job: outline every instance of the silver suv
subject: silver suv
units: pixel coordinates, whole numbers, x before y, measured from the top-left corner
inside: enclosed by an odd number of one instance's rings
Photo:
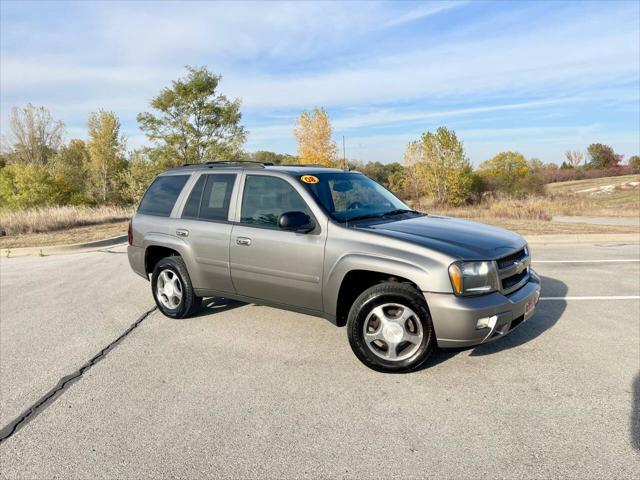
[[[212,162],[175,168],[158,176],[147,190],[130,224],[128,255],[132,270],[150,281],[154,300],[164,315],[174,318],[187,317],[199,308],[203,297],[221,297],[292,310],[325,318],[339,326],[347,326],[349,342],[356,356],[370,368],[391,373],[419,368],[437,347],[464,347],[488,342],[507,334],[532,315],[539,297],[540,280],[531,268],[528,247],[524,239],[515,233],[486,225],[414,211],[384,188],[359,172],[310,166],[282,166],[237,162]]]

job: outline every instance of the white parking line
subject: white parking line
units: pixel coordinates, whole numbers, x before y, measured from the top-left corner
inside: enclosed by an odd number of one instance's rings
[[[596,260],[532,260],[533,263],[624,263],[622,262],[631,263],[636,263],[640,262],[640,259],[598,259]]]
[[[640,299],[640,294],[635,296],[578,296],[556,297],[542,297],[538,300],[556,301],[565,300],[631,300]]]

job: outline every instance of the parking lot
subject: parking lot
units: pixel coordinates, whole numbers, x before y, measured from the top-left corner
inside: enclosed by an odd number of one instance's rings
[[[533,265],[542,278],[543,291],[536,315],[512,334],[492,344],[464,350],[437,351],[425,369],[406,375],[385,375],[365,368],[352,353],[344,331],[321,319],[260,306],[211,299],[198,317],[173,321],[154,311],[148,283],[130,271],[124,246],[98,252],[42,257],[2,258],[0,268],[0,427],[7,438],[0,446],[0,478],[126,478],[265,477],[426,478],[506,477],[637,478],[640,474],[640,378],[639,373],[640,279],[639,244],[591,244],[532,245]],[[66,383],[59,380],[85,367]]]

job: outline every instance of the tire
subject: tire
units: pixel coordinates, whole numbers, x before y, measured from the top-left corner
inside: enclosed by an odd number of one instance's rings
[[[152,293],[156,304],[161,312],[168,317],[178,319],[185,318],[193,314],[200,308],[202,301],[202,297],[196,296],[186,266],[183,260],[180,256],[171,256],[163,258],[157,262],[153,270],[151,282]],[[165,295],[166,283],[171,284],[171,288],[166,290],[171,294]]]
[[[359,360],[368,367],[381,372],[392,373],[408,372],[417,369],[429,358],[436,346],[436,338],[428,308],[423,296],[412,285],[396,282],[386,282],[371,287],[358,296],[351,307],[347,322],[347,333],[352,350]]]

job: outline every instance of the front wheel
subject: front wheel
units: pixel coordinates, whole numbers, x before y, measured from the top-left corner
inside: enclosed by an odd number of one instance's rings
[[[152,275],[151,284],[153,296],[157,306],[164,315],[171,318],[184,318],[194,313],[200,306],[202,301],[202,297],[196,296],[184,262],[180,256],[172,256],[161,259],[155,266]]]
[[[404,372],[414,370],[423,364],[435,349],[436,339],[428,308],[422,295],[411,285],[395,282],[386,282],[374,286],[364,291],[355,301],[351,308],[348,319],[347,328],[350,345],[359,360],[370,368],[384,372]]]

